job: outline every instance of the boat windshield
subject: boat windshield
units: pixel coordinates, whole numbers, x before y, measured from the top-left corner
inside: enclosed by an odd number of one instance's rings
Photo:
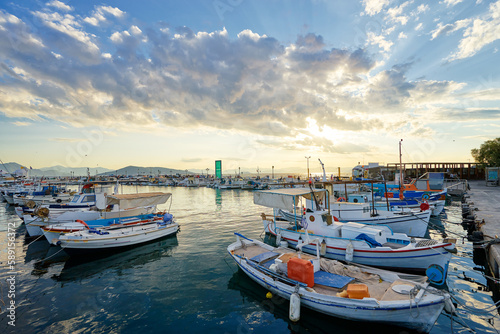
[[[75,195],[71,201],[73,203],[77,203],[80,197],[79,195]]]
[[[96,198],[95,200],[95,195],[87,195],[83,198],[82,203],[95,202]]]

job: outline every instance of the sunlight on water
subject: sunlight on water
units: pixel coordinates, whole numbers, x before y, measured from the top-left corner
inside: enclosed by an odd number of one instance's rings
[[[159,191],[173,193],[172,200],[161,206],[161,210],[169,209],[182,228],[177,235],[104,257],[69,258],[59,247],[51,246],[44,240],[24,239],[25,229],[12,208],[3,203],[0,207],[0,233],[2,249],[6,249],[8,224],[13,225],[16,231],[17,288],[16,333],[84,332],[89,333],[155,333],[159,332],[186,333],[249,333],[286,333],[295,332],[326,333],[335,328],[335,333],[408,333],[399,328],[346,321],[325,316],[303,308],[300,323],[294,324],[288,320],[288,301],[275,296],[271,300],[265,297],[267,290],[259,286],[240,271],[226,252],[227,245],[235,240],[234,232],[239,232],[251,238],[264,238],[260,213],[264,212],[270,214],[272,210],[254,205],[252,192],[236,190],[217,190],[205,188],[187,188],[122,186],[123,193]],[[448,279],[448,287],[458,302],[459,318],[454,317],[453,330],[457,333],[467,333],[469,327],[479,333],[495,333],[496,320],[497,313],[473,314],[465,305],[479,309],[491,308],[493,304],[481,267],[473,263],[472,244],[460,238],[466,234],[461,225],[461,212],[458,202],[446,208],[446,216],[433,220],[437,226],[429,231],[432,238],[442,238],[444,228],[449,237],[457,237],[458,252],[452,259]],[[442,313],[431,333],[451,333],[451,320],[449,315]],[[4,312],[0,316],[0,332],[10,330]],[[3,268],[0,274],[4,288],[7,274]],[[5,264],[7,254],[2,251],[0,259]],[[8,300],[3,289],[3,300]]]

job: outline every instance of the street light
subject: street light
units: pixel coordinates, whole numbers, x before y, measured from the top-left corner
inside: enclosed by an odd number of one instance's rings
[[[309,158],[310,160],[311,156],[305,156],[305,157],[307,160],[307,171],[308,179],[310,180],[309,164]]]

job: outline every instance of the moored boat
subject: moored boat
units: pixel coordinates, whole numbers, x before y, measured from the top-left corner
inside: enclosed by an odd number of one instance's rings
[[[112,249],[116,250],[121,248],[133,246],[151,241],[177,233],[179,228],[179,224],[175,222],[171,214],[166,214],[162,217],[156,217],[146,220],[142,220],[130,225],[119,224],[97,228],[90,228],[80,231],[63,234],[57,239],[52,240],[53,244],[60,245],[65,251],[71,255],[73,254],[95,252]]]
[[[292,320],[298,320],[301,305],[318,312],[331,316],[358,321],[366,321],[390,324],[428,333],[445,307],[451,312],[455,311],[447,292],[430,287],[422,276],[400,274],[379,269],[342,264],[337,261],[302,255],[287,248],[275,248],[256,240],[249,239],[237,233],[237,241],[229,245],[227,250],[242,271],[253,280],[271,292],[290,301],[290,313]],[[418,309],[418,315],[414,312]]]
[[[451,252],[455,250],[455,245],[451,240],[439,241],[430,239],[410,237],[402,233],[395,233],[391,228],[384,225],[364,224],[353,222],[340,222],[327,211],[318,206],[319,202],[325,199],[327,193],[323,190],[316,190],[306,193],[297,191],[283,190],[284,191],[260,192],[256,198],[256,204],[279,209],[274,211],[283,212],[281,209],[288,206],[292,203],[301,203],[305,204],[299,219],[284,222],[279,220],[274,216],[262,214],[265,231],[276,236],[278,245],[281,240],[286,241],[289,246],[294,247],[303,244],[303,251],[315,254],[317,245],[322,249],[321,255],[328,258],[347,261],[390,269],[422,272],[433,266],[437,266],[442,274],[440,281],[444,281],[451,256]]]

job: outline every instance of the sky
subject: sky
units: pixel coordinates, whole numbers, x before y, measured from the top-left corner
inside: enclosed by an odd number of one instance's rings
[[[469,152],[486,141],[500,136],[500,1],[475,0],[413,1],[370,0],[348,1],[211,0],[207,1],[132,0],[110,1],[28,1],[2,1],[0,5],[0,159],[40,168],[50,166],[119,168],[131,165],[197,170],[214,169],[214,160],[222,160],[223,169],[277,170],[288,168],[306,169],[308,162],[312,173],[320,171],[319,158],[332,171],[370,162],[389,163],[399,161],[398,145],[402,138],[402,162],[474,162]]]

